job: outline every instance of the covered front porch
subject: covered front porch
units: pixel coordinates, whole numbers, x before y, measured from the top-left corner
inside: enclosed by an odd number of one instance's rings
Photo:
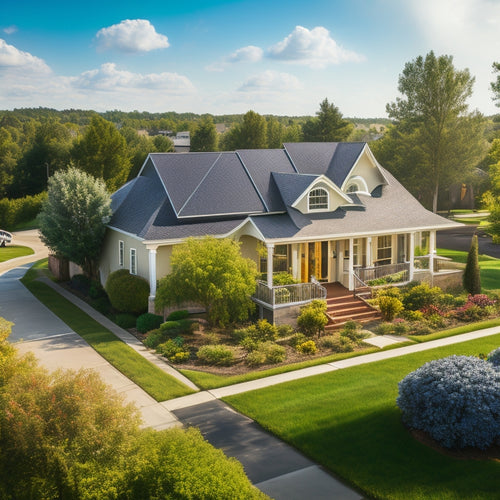
[[[304,304],[316,298],[326,298],[326,289],[324,285],[328,283],[339,283],[354,295],[371,294],[371,288],[390,284],[399,285],[415,280],[426,280],[433,284],[436,277],[461,272],[451,267],[449,261],[436,255],[436,231],[418,231],[402,233],[376,235],[295,243],[265,243],[259,250],[259,269],[261,274],[254,300],[262,306],[274,309]],[[288,273],[299,283],[292,285],[274,285],[274,275],[284,272]]]

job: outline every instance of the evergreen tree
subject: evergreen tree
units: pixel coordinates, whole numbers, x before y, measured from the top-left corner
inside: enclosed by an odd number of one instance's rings
[[[305,123],[302,128],[304,139],[307,142],[338,142],[345,141],[350,134],[354,127],[353,124],[344,119],[341,112],[333,103],[329,103],[326,97],[320,104],[320,108],[316,118],[310,119]]]
[[[212,118],[208,116],[201,120],[195,130],[191,138],[191,145],[190,150],[194,152],[209,152],[217,150],[217,132]]]
[[[478,240],[477,235],[474,235],[471,242],[471,246],[468,254],[466,266],[463,277],[463,285],[465,289],[469,294],[474,295],[481,293],[481,287],[480,272],[478,258]]]

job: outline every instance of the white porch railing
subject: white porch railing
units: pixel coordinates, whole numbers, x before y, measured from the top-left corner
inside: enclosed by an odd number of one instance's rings
[[[302,283],[287,285],[283,285],[268,287],[266,282],[258,280],[255,295],[252,297],[254,301],[274,308],[282,306],[286,306],[302,304],[309,302],[315,299],[326,299],[327,293],[327,289],[317,282]]]
[[[362,268],[355,268],[354,271],[355,276],[362,282],[369,285],[371,281],[382,279],[394,276],[394,282],[403,282],[408,281],[410,264],[406,262],[403,263],[391,264]]]

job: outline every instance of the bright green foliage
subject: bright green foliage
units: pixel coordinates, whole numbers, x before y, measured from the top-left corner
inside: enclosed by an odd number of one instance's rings
[[[463,276],[463,285],[465,289],[469,294],[474,295],[481,293],[481,283],[478,256],[478,240],[477,235],[473,235],[471,243],[471,246],[468,254],[466,266]]]
[[[308,336],[318,335],[319,337],[323,332],[328,322],[328,318],[326,314],[326,308],[327,310],[326,302],[322,300],[313,300],[311,303],[301,308],[301,312],[297,320],[298,327],[302,332]]]
[[[81,140],[74,146],[73,153],[73,157],[78,167],[93,176],[104,180],[108,189],[113,191],[120,187],[127,179],[131,168],[131,164],[128,150],[126,140],[118,131],[114,124],[95,114],[91,120],[90,124]]]
[[[267,148],[267,123],[265,118],[257,113],[250,110],[244,115],[242,123],[234,125],[230,130],[226,132],[222,138],[221,149],[225,150],[248,149],[263,149]]]
[[[0,199],[7,196],[9,186],[13,183],[16,164],[20,154],[20,148],[13,139],[12,135],[7,128],[0,127]]]
[[[430,287],[427,282],[423,282],[411,288],[404,294],[403,301],[404,308],[407,310],[418,310],[431,305],[438,304],[441,293],[442,293],[440,287]]]
[[[110,274],[106,282],[105,288],[112,306],[119,311],[139,314],[145,312],[148,306],[148,300],[150,289],[148,282],[143,278],[135,275],[131,275],[127,269],[120,269]]]
[[[333,103],[329,103],[326,97],[320,104],[320,108],[316,118],[308,120],[302,127],[304,141],[309,142],[338,142],[345,141],[355,126],[343,118],[342,114],[339,110]]]
[[[494,93],[494,98],[492,98],[496,101],[496,105],[500,107],[500,75],[497,75],[496,79],[497,80],[491,83],[491,88]],[[493,69],[495,73],[500,72],[500,63],[494,61],[493,65]]]
[[[192,301],[200,304],[205,308],[210,324],[217,324],[224,325],[232,322],[245,321],[255,306],[249,297],[255,292],[257,274],[256,265],[252,260],[242,257],[239,250],[240,244],[232,239],[217,239],[213,237],[206,237],[202,239],[189,239],[184,243],[173,248],[171,259],[172,272],[160,280],[156,296],[156,306],[160,311],[163,307],[177,305],[187,301]]]
[[[42,204],[48,194],[44,192],[33,196],[26,196],[22,198],[12,199],[4,198],[0,200],[0,228],[7,230],[12,230],[13,227],[19,224],[33,220],[39,213],[42,207]]]
[[[274,286],[283,285],[287,285],[299,283],[299,281],[294,278],[293,277],[290,273],[282,271],[277,273],[273,274],[273,284]]]
[[[54,253],[80,265],[87,276],[92,277],[96,275],[96,262],[100,255],[103,240],[107,223],[112,213],[110,208],[111,200],[103,182],[75,168],[71,168],[66,171],[59,171],[50,178],[49,182],[48,197],[43,203],[41,212],[39,216],[39,223],[43,241]]]
[[[452,56],[443,56],[437,57],[432,51],[424,57],[420,56],[405,65],[403,72],[400,76],[398,88],[403,97],[387,105],[387,112],[395,122],[381,140],[373,143],[373,151],[379,161],[387,168],[414,194],[436,212],[439,190],[457,181],[463,182],[476,166],[484,154],[485,144],[483,136],[485,119],[478,113],[468,113],[467,99],[471,96],[474,80],[467,69],[462,71],[454,69]]]
[[[197,353],[197,356],[201,363],[209,365],[225,366],[229,366],[233,364],[234,360],[234,353],[230,348],[223,345],[206,345],[200,347]]]
[[[395,297],[386,296],[382,296],[378,298],[378,304],[384,321],[392,321],[403,309],[403,304],[399,299]]]
[[[296,346],[297,351],[298,351],[303,354],[314,354],[317,352],[317,348],[316,343],[312,340],[308,340]]]
[[[207,116],[199,122],[191,138],[190,145],[190,151],[197,152],[209,152],[216,151],[218,139],[216,128],[212,118]]]
[[[166,321],[177,321],[189,318],[189,314],[188,310],[178,310],[172,312],[167,316]]]

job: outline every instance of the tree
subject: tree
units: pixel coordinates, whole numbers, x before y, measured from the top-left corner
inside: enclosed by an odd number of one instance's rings
[[[191,301],[201,304],[206,310],[209,322],[213,325],[217,324],[224,325],[230,322],[245,321],[254,307],[250,297],[255,291],[257,275],[256,264],[251,260],[241,256],[239,243],[230,239],[218,239],[208,236],[202,239],[189,239],[183,244],[174,247],[171,258],[171,273],[160,280],[156,295],[156,308],[161,309],[167,306],[179,305],[187,301]]]
[[[465,289],[469,294],[474,295],[481,293],[481,287],[480,272],[478,258],[478,239],[475,233],[472,238],[471,245],[467,258],[467,261],[463,276],[463,285]]]
[[[399,142],[407,152],[402,158],[378,158],[393,172],[409,172],[409,179],[419,178],[419,186],[413,186],[404,175],[399,178],[410,190],[425,202],[428,193],[432,193],[431,206],[436,213],[439,191],[457,181],[463,182],[479,161],[484,153],[484,117],[476,112],[468,112],[467,99],[471,96],[474,80],[467,69],[461,71],[454,68],[452,56],[436,57],[432,51],[424,58],[420,56],[406,64],[402,74],[400,75],[398,89],[405,96],[387,105],[387,112],[391,118],[395,120],[395,133],[388,135],[387,140],[392,141],[393,149]],[[374,151],[376,155],[383,146],[376,147]],[[410,159],[413,163],[405,163]]]
[[[333,103],[329,103],[326,97],[320,104],[320,110],[316,113],[317,117],[306,121],[302,128],[304,139],[307,142],[338,142],[345,141],[355,126],[343,118],[342,114],[339,110]]]
[[[497,80],[491,83],[491,88],[494,93],[494,95],[493,100],[496,101],[496,106],[500,106],[500,75],[497,75],[496,79]],[[493,65],[493,73],[500,72],[500,63],[494,62]]]
[[[73,167],[65,171],[56,172],[49,180],[48,197],[44,202],[39,217],[40,230],[44,243],[55,253],[72,261],[81,266],[85,274],[92,278],[96,276],[97,267],[96,262],[99,257],[107,223],[112,213],[110,206],[111,202],[110,196],[103,181]]]
[[[98,115],[94,115],[91,120],[90,124],[81,140],[74,146],[72,154],[77,167],[96,178],[100,178],[104,180],[109,190],[113,191],[120,187],[127,179],[131,168],[131,163],[126,141],[116,128],[113,123],[109,122]]]
[[[263,149],[267,148],[267,124],[265,118],[254,111],[250,110],[244,115],[242,123],[234,125],[230,130],[225,133],[222,139],[222,150],[251,149]]]
[[[193,428],[186,430],[177,428],[160,431],[140,428],[139,411],[131,404],[125,406],[123,396],[104,384],[98,375],[90,370],[49,372],[39,366],[32,355],[20,357],[14,347],[7,340],[11,325],[0,317],[0,498],[26,500],[35,498],[54,499],[126,498],[131,500],[205,498],[261,499],[268,498],[254,487],[245,475],[242,465],[234,459],[229,459],[205,441],[198,430]]]
[[[11,134],[8,129],[2,127],[0,130],[0,198],[7,196],[9,188],[13,182],[15,169],[20,152],[20,148],[14,141]]]
[[[199,122],[191,138],[191,145],[190,150],[194,152],[211,152],[217,150],[217,133],[215,125],[211,117],[207,116]]]

